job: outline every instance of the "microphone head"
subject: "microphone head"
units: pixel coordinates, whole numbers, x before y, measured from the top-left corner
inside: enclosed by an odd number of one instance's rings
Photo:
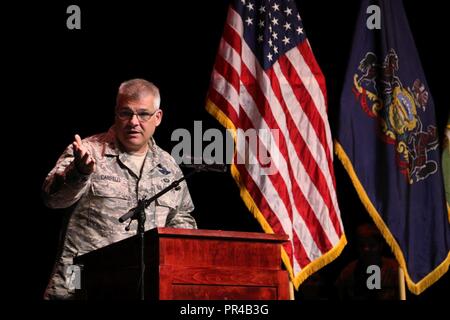
[[[203,164],[205,163],[199,164],[187,164],[184,163],[180,164],[180,167],[193,169],[197,171],[201,171],[218,172],[226,172],[227,170],[227,165],[223,164],[215,164],[217,163],[211,164]]]
[[[225,164],[209,164],[211,165],[206,165],[208,169],[207,170],[207,171],[222,172],[226,172],[227,170],[227,165]]]

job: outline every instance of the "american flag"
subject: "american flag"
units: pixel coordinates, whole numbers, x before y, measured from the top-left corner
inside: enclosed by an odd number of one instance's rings
[[[268,146],[259,138],[260,147],[270,150],[270,156],[275,160],[276,170],[268,175],[254,149],[235,149],[236,154],[231,168],[233,176],[239,186],[243,200],[267,233],[288,234],[291,241],[283,246],[282,257],[293,283],[296,288],[311,274],[333,260],[339,255],[346,243],[336,195],[332,156],[332,139],[327,117],[325,80],[311,50],[304,31],[302,21],[293,0],[238,0],[231,3],[215,63],[206,107],[208,111],[226,127],[233,130],[264,130],[277,133],[275,145]],[[236,158],[255,160],[253,164],[236,162]],[[245,150],[250,155],[241,155]]]

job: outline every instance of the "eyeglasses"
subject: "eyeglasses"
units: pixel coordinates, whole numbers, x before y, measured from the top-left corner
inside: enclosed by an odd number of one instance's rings
[[[134,112],[130,110],[121,110],[123,111],[116,112],[116,114],[119,119],[124,121],[129,120],[135,115],[136,115],[139,121],[144,122],[148,121],[157,111],[156,109],[153,113],[152,113],[145,111]]]

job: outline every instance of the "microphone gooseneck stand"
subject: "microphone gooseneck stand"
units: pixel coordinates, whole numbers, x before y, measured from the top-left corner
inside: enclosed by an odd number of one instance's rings
[[[146,217],[145,212],[145,208],[147,207],[154,201],[172,189],[177,188],[181,182],[185,180],[197,172],[204,171],[205,168],[200,166],[186,175],[177,180],[173,182],[168,186],[153,196],[147,199],[142,199],[138,201],[138,205],[130,210],[125,214],[118,219],[122,223],[129,219],[133,220],[137,219],[138,221],[137,234],[139,238],[140,247],[139,250],[139,263],[140,285],[140,300],[144,300],[145,296],[144,291],[145,293],[144,276],[145,271],[144,250],[144,243],[145,223]]]

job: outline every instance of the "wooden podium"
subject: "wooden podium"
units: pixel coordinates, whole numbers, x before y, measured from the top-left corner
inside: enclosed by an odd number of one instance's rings
[[[279,235],[259,233],[163,228],[157,228],[146,232],[145,237],[145,299],[173,300],[178,299],[194,300],[198,299],[203,300],[211,299],[250,300],[262,299],[266,300],[289,299],[289,282],[287,272],[281,269],[281,244],[289,239],[286,235]],[[82,288],[79,292],[82,299],[139,299],[139,265],[138,261],[139,243],[137,236],[124,240],[75,258],[74,263],[81,266],[81,282]]]

